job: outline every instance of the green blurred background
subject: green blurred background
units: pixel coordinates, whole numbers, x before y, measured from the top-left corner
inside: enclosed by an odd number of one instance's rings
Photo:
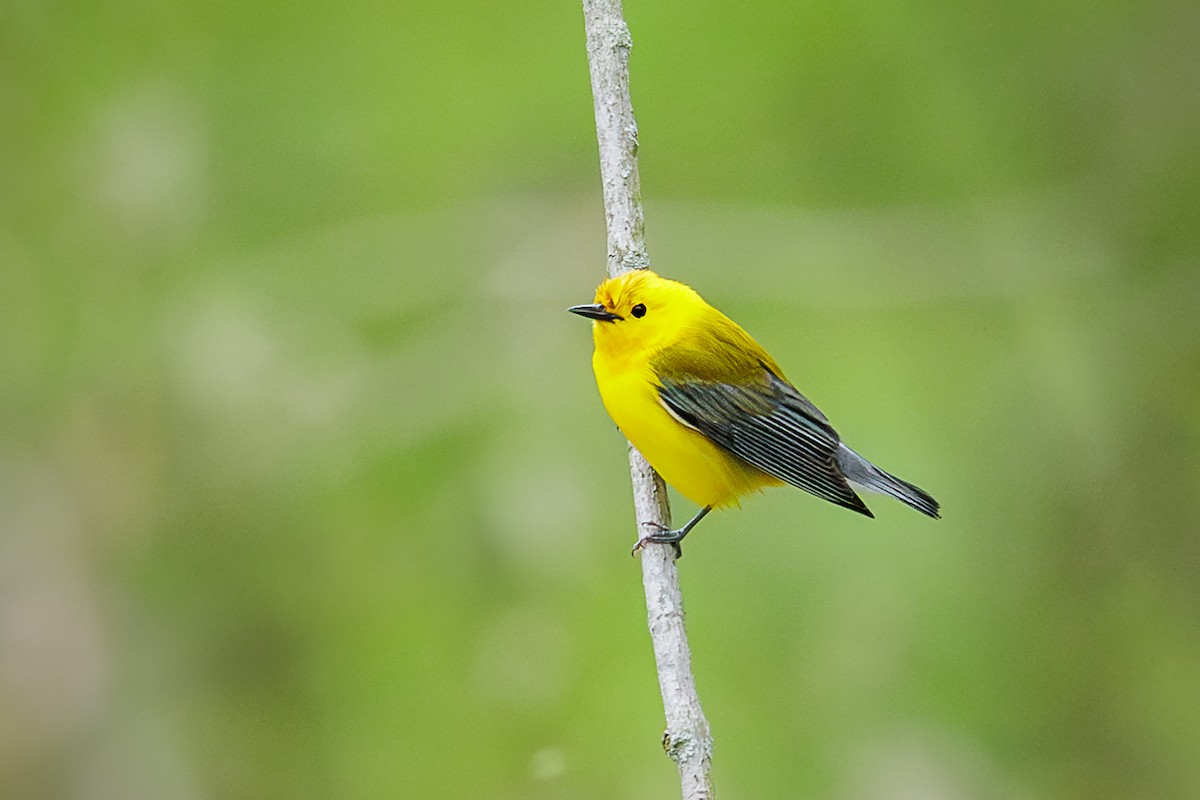
[[[480,3],[45,3],[17,0],[0,9],[0,790],[2,798],[663,798],[677,795],[677,774],[658,748],[663,716],[645,624],[624,444],[601,408],[589,371],[590,331],[563,308],[587,300],[603,273],[605,244],[581,13],[576,2]],[[704,522],[681,566],[698,683],[716,738],[715,780],[723,797],[873,799],[1200,797],[1200,160],[1200,7],[1195,4],[778,2],[628,3],[649,249],[658,271],[687,281],[752,331],[860,452],[935,493],[945,507],[939,524],[877,497],[874,522],[792,491],[774,490]]]

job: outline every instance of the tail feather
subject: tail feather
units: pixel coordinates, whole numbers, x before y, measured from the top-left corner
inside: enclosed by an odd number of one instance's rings
[[[920,488],[877,467],[842,443],[836,454],[839,468],[848,480],[868,490],[888,495],[901,501],[920,512],[935,519],[940,518],[940,504],[929,494]]]

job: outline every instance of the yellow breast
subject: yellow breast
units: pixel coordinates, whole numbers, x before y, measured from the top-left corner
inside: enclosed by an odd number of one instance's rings
[[[739,496],[769,485],[779,485],[779,481],[731,455],[673,417],[659,401],[654,375],[647,366],[614,361],[597,349],[593,359],[593,365],[602,400],[608,412],[622,432],[664,479],[697,505],[719,507],[736,503]]]

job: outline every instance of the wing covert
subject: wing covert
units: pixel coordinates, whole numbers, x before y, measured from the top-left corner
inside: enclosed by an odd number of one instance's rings
[[[765,374],[763,383],[740,385],[703,380],[689,380],[676,377],[661,379],[658,396],[666,409],[680,420],[735,456],[783,481],[836,504],[873,516],[848,483],[837,466],[835,456],[841,439],[821,412],[792,386],[761,364]]]

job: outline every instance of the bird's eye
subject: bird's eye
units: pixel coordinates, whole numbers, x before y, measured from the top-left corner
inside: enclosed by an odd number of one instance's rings
[[[640,318],[646,314],[647,310],[646,306],[642,302],[632,307],[630,312],[633,317]]]

